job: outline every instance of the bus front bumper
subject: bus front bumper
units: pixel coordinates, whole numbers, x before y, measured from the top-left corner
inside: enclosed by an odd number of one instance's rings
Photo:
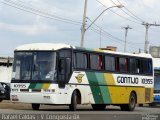
[[[12,102],[28,103],[32,103],[47,104],[60,104],[64,103],[63,104],[65,103],[65,99],[63,98],[64,96],[59,94],[55,94],[51,93],[52,94],[40,93],[11,93],[10,97]]]

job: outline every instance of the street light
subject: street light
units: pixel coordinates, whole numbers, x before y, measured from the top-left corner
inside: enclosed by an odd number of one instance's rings
[[[85,33],[97,20],[104,12],[111,8],[117,7],[120,8],[125,7],[122,5],[115,5],[117,6],[112,6],[105,9],[100,13],[102,14],[99,14],[91,24],[85,29],[85,25],[86,19],[85,21],[86,17],[86,16],[84,16],[83,21],[83,23],[81,31],[81,47],[85,46],[84,45],[84,37]],[[85,6],[85,11],[84,9],[85,13],[84,11],[85,15],[86,15],[86,4]]]
[[[104,12],[111,8],[117,7],[120,8],[125,7],[122,5],[115,5],[117,6],[112,6],[105,9],[101,12],[102,13],[98,15],[92,23],[88,26],[86,30],[88,30],[97,20]]]

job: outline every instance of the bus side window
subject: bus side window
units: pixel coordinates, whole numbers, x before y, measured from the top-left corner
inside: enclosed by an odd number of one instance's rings
[[[102,55],[100,55],[98,56],[99,62],[99,69],[102,70],[103,68],[103,59]]]
[[[102,55],[94,54],[90,54],[90,60],[89,58],[90,62],[90,69],[97,70],[103,70],[103,56]]]
[[[109,56],[105,56],[105,70],[110,71],[115,71],[116,63],[115,65],[116,61],[115,63],[115,57]]]
[[[87,54],[79,52],[75,52],[77,53],[74,53],[74,67],[80,69],[87,69],[88,67],[88,62],[87,57],[88,59]]]
[[[152,65],[152,61],[150,59],[148,62],[149,72],[149,74],[153,74],[152,70],[153,71]]]
[[[118,64],[119,72],[128,72],[128,58],[121,57],[123,58],[118,58],[118,62],[117,60]]]
[[[116,69],[119,73],[120,72],[120,68],[119,57],[117,57],[116,60]]]
[[[135,73],[139,73],[138,60],[134,58],[130,58],[129,61],[129,69],[130,73],[134,74]]]
[[[142,73],[145,74],[152,74],[152,62],[146,59],[142,60],[141,61],[142,66],[141,64],[142,67]]]
[[[137,62],[137,68],[136,72],[139,73],[143,72],[142,71],[141,63],[140,60],[136,60]]]

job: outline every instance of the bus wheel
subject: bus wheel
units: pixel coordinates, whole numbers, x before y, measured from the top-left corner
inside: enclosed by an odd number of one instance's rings
[[[0,102],[4,101],[2,100],[4,99],[0,99]]]
[[[76,111],[77,107],[77,92],[75,90],[72,95],[71,102],[70,106],[69,104],[69,109],[72,111]]]
[[[95,110],[105,110],[106,106],[106,104],[92,104],[92,108]]]
[[[120,105],[121,110],[124,111],[133,111],[135,108],[137,99],[135,93],[132,92],[130,95],[129,100],[129,104],[126,104]]]
[[[39,110],[40,106],[40,104],[32,104],[32,109],[35,110]]]

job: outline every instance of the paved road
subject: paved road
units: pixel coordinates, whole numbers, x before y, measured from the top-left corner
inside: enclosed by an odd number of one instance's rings
[[[53,119],[57,120],[66,119],[77,119],[84,120],[82,119],[91,120],[104,120],[102,119],[109,120],[160,120],[160,106],[153,107],[151,108],[147,106],[143,107],[136,107],[135,111],[132,112],[120,111],[120,108],[115,106],[107,106],[105,111],[93,111],[91,107],[92,106],[86,105],[88,106],[78,106],[78,111],[74,112],[69,111],[67,106],[57,106],[41,105],[40,110],[36,111],[33,111],[30,104],[27,104],[11,103],[7,101],[3,101],[5,102],[0,103],[0,119],[9,120],[16,119],[20,119],[22,120],[27,119],[37,120],[35,119],[43,120],[47,119],[49,120]]]

